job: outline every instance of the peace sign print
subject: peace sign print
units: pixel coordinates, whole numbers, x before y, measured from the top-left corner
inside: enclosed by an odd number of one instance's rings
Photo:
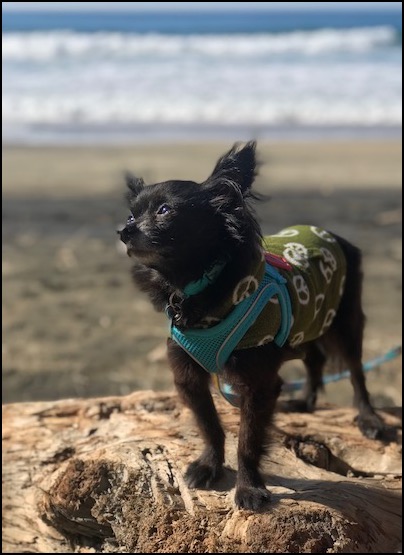
[[[327,231],[317,227],[313,226],[309,227],[313,233],[318,237],[330,243],[336,243],[336,239]]]
[[[300,304],[305,305],[309,304],[310,298],[310,293],[309,288],[304,278],[300,275],[295,275],[293,278],[293,284],[295,288],[296,293],[299,300]]]
[[[325,295],[324,294],[320,294],[316,296],[314,306],[314,315],[313,319],[314,321],[317,317],[320,311],[322,306],[325,299]]]
[[[305,335],[304,332],[298,332],[293,336],[289,342],[289,343],[291,347],[295,347],[302,343],[303,343]]]
[[[344,275],[341,280],[340,285],[339,294],[341,298],[344,292],[346,279],[346,275]]]
[[[334,256],[331,251],[325,248],[320,248],[323,257],[319,264],[321,272],[325,278],[328,285],[331,281],[334,273],[337,269],[337,262]]]
[[[300,243],[291,242],[286,244],[283,253],[285,259],[292,264],[296,265],[303,269],[307,269],[309,267],[308,254],[308,249],[304,245]]]
[[[285,229],[272,236],[275,237],[279,237],[290,238],[299,235],[299,231],[295,229]]]
[[[262,346],[270,342],[274,341],[274,336],[272,335],[266,335],[258,342],[257,346]]]
[[[330,309],[327,313],[323,323],[322,330],[321,328],[320,335],[321,335],[330,327],[336,315],[336,311],[334,309]]]
[[[257,290],[259,285],[258,280],[252,275],[247,276],[238,283],[233,292],[233,305],[237,305],[247,298]]]

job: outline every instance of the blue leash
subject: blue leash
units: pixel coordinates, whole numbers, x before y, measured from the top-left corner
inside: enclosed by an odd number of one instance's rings
[[[368,361],[363,364],[363,371],[368,372],[375,369],[380,365],[384,363],[392,360],[399,356],[402,352],[402,346],[396,346],[388,351],[384,354]],[[306,382],[306,380],[297,380],[290,382],[284,383],[282,390],[283,393],[289,393],[299,391],[302,389]],[[329,375],[324,377],[323,382],[324,385],[342,380],[350,377],[350,370],[345,370],[340,373]]]

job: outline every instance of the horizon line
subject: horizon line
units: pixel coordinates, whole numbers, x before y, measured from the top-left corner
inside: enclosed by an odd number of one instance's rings
[[[207,8],[197,7],[193,8],[175,7],[142,8],[138,7],[126,7],[122,6],[112,7],[106,7],[100,6],[95,8],[88,6],[81,7],[79,6],[70,7],[66,6],[61,7],[53,6],[26,7],[24,6],[2,6],[2,12],[23,12],[27,13],[40,12],[123,12],[146,13],[164,12],[165,13],[176,13],[180,12],[187,13],[201,13],[212,12],[216,13],[225,12],[295,12],[303,11],[306,12],[313,11],[322,12],[347,11],[352,12],[357,11],[364,12],[393,11],[402,12],[402,4],[396,5],[389,4],[384,6],[382,3],[376,6],[364,6],[356,5],[351,7],[347,6],[323,6],[319,7],[313,6],[300,7],[292,6],[250,7],[247,6],[243,7],[239,6],[230,8],[223,7],[217,8],[211,7]]]

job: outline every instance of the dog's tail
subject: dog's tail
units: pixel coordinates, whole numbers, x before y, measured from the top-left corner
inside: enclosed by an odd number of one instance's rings
[[[347,270],[344,290],[334,323],[338,333],[338,338],[342,343],[341,348],[347,354],[349,359],[362,357],[362,352],[363,334],[366,321],[362,306],[362,288],[363,282],[362,257],[361,250],[343,238],[336,237],[345,255],[347,264]]]

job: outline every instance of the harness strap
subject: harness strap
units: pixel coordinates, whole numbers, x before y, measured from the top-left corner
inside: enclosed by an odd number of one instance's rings
[[[202,278],[196,281],[189,283],[184,287],[183,293],[186,298],[196,295],[201,292],[207,287],[216,281],[216,280],[226,265],[227,261],[226,260],[217,263],[208,271],[203,274]]]
[[[181,330],[171,323],[171,337],[201,366],[215,377],[222,372],[227,361],[234,350],[258,317],[271,298],[278,297],[281,314],[281,325],[274,339],[275,343],[281,347],[286,341],[290,331],[292,316],[291,301],[286,285],[286,279],[273,267],[266,263],[264,276],[257,290],[251,295],[239,303],[228,316],[217,325],[207,329],[199,329]],[[219,388],[222,394],[233,404],[235,395],[229,390],[228,384],[222,384],[221,380],[216,380],[219,384]]]
[[[281,311],[281,325],[273,341],[280,347],[285,343],[290,330],[291,318],[291,307],[290,298],[285,286],[286,280],[275,270],[270,266],[266,265],[266,275],[275,280],[266,285],[259,291],[251,305],[247,309],[242,319],[230,331],[217,352],[216,360],[217,372],[223,370],[225,364],[235,348],[256,320],[271,298],[277,296],[279,300]]]

